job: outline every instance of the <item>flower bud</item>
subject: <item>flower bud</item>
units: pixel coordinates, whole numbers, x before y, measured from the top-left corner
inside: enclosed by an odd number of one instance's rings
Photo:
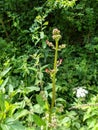
[[[61,37],[61,35],[54,35],[51,37],[55,40],[59,41],[59,40]]]
[[[50,73],[50,72],[48,68],[46,68],[45,71],[46,73]]]
[[[60,29],[59,31],[56,27],[55,30],[54,28],[52,34],[55,35],[61,34],[60,33]]]
[[[66,47],[66,45],[64,44],[60,45],[59,46],[59,50],[60,50]]]
[[[53,43],[48,41],[49,40],[46,40],[46,44],[50,47],[54,47]]]
[[[57,29],[53,29],[52,35],[53,34],[52,38],[57,41],[59,41],[60,37],[61,39],[60,31]]]

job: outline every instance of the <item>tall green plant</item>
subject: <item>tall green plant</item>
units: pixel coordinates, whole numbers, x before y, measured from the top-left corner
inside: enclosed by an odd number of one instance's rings
[[[52,116],[51,118],[53,109],[55,107],[56,95],[56,74],[58,70],[57,67],[61,64],[62,60],[62,59],[59,61],[57,60],[58,56],[58,50],[59,50],[65,47],[65,45],[60,45],[59,47],[59,41],[61,37],[61,36],[60,32],[57,28],[53,30],[52,35],[53,33],[52,37],[55,41],[55,47],[52,42],[47,41],[47,44],[52,47],[55,51],[54,60],[54,65],[52,70],[47,70],[48,73],[50,73],[50,75],[52,82],[52,98],[50,110],[49,115],[49,121],[51,124],[51,120]]]
[[[55,48],[55,55],[54,62],[53,75],[51,76],[52,80],[52,101],[51,108],[54,107],[55,103],[55,92],[56,94],[55,89],[56,78],[57,68],[57,64],[58,50],[58,43],[61,37],[60,32],[58,29],[54,29],[53,32],[53,38],[55,41],[55,45],[56,43]]]

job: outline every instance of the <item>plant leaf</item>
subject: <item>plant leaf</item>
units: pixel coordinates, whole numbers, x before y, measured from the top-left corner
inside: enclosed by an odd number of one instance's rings
[[[5,97],[3,93],[0,93],[0,107],[3,112],[5,109]]]
[[[7,68],[3,71],[0,73],[0,77],[2,77],[6,75],[11,69],[13,67],[8,67],[10,68]]]
[[[34,114],[33,117],[34,122],[39,126],[43,126],[41,125],[45,126],[45,123],[38,115]]]
[[[45,105],[45,101],[44,103],[43,99],[41,95],[36,95],[36,99],[39,105],[42,107]]]

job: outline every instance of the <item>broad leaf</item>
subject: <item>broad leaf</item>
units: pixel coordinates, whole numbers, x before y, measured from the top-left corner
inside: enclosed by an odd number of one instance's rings
[[[41,95],[36,95],[36,99],[39,105],[43,107],[45,105],[45,101],[43,99]]]
[[[45,122],[42,120],[43,119],[38,116],[39,115],[34,114],[33,117],[33,119],[36,124],[36,125],[40,126],[44,125],[42,126],[45,126]]]
[[[13,119],[15,119],[9,118],[6,121],[5,125],[6,125],[6,128],[9,128],[7,130],[25,130],[25,127],[19,121]],[[6,129],[5,130],[6,130]]]

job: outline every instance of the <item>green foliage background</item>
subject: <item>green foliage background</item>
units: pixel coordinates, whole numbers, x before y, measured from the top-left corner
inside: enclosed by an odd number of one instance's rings
[[[62,65],[59,68],[57,75],[57,98],[61,98],[65,101],[63,103],[65,112],[66,120],[64,117],[64,122],[67,126],[60,128],[62,130],[66,127],[66,130],[98,130],[98,113],[96,109],[92,110],[92,106],[89,111],[79,110],[78,112],[75,110],[69,111],[69,109],[76,101],[76,97],[74,92],[77,87],[82,86],[88,90],[89,94],[84,102],[89,103],[93,102],[97,103],[98,102],[91,97],[97,97],[98,91],[98,27],[98,0],[74,0],[70,1],[62,0],[25,0],[11,0],[9,1],[5,0],[1,0],[0,3],[0,67],[0,103],[3,107],[0,108],[1,115],[0,116],[0,130],[13,130],[11,129],[18,130],[20,127],[20,130],[24,129],[25,126],[27,130],[35,130],[34,119],[36,120],[36,116],[35,114],[32,120],[31,114],[28,110],[34,111],[38,114],[42,116],[43,112],[40,107],[39,102],[35,96],[41,92],[39,91],[44,91],[49,99],[50,101],[51,89],[51,80],[45,72],[45,68],[52,68],[53,59],[54,55],[54,51],[49,48],[46,44],[46,40],[53,41],[51,35],[52,30],[56,28],[60,29],[62,37],[60,44],[66,44],[66,48],[59,52],[59,59],[63,59]],[[2,113],[10,113],[5,115],[5,117],[2,117]],[[96,120],[93,120],[93,116],[97,116]],[[37,129],[40,129],[40,124],[39,122],[38,127]],[[92,117],[88,116],[93,112]],[[6,106],[10,106],[8,111]],[[92,125],[89,124],[93,121]],[[88,115],[87,117],[83,115]],[[83,116],[85,118],[83,121]],[[4,103],[1,101],[4,100]],[[70,122],[74,122],[71,124]],[[39,117],[38,118],[40,123]],[[77,124],[74,123],[77,122]]]

